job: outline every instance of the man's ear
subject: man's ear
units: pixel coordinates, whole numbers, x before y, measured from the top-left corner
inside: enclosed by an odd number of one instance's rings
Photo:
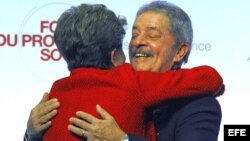
[[[182,44],[181,44],[180,48],[179,48],[175,57],[174,58],[174,62],[181,62],[179,61],[183,60],[184,56],[185,57],[189,50],[189,45],[185,43],[184,43]]]
[[[112,63],[115,67],[121,65],[125,63],[125,55],[123,51],[115,48],[115,49],[112,50],[111,55],[111,61]]]

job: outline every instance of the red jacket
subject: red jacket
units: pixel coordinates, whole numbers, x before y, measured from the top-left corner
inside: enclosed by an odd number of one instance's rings
[[[99,104],[105,109],[114,117],[118,124],[125,132],[135,134],[135,135],[146,136],[145,128],[146,124],[144,112],[146,108],[156,105],[165,100],[181,97],[204,94],[215,93],[222,87],[223,83],[222,79],[216,70],[208,66],[202,66],[190,69],[181,69],[177,71],[168,71],[164,73],[154,72],[134,71],[129,64],[124,64],[124,65],[108,70],[93,68],[82,68],[74,69],[69,76],[56,81],[53,85],[50,94],[50,98],[58,98],[60,105],[57,116],[52,121],[52,127],[45,133],[43,141],[77,141],[80,139],[68,131],[67,127],[69,124],[69,118],[75,116],[76,112],[80,110],[91,114],[97,117],[99,117],[96,112],[96,105]]]

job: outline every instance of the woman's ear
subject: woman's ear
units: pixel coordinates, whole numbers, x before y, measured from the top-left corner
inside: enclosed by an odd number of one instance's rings
[[[189,45],[185,43],[181,44],[181,45],[178,51],[177,52],[176,56],[174,58],[174,62],[181,62],[188,52],[189,50]]]
[[[111,61],[112,63],[115,67],[121,65],[125,63],[125,55],[122,49],[116,49],[116,48],[112,50],[111,55]]]

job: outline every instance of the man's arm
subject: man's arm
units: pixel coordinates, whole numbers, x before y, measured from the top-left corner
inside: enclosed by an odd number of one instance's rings
[[[185,108],[188,109],[192,110],[192,112],[187,112],[186,114],[185,110],[183,114],[184,118],[180,123],[184,125],[179,127],[181,131],[177,135],[177,140],[175,141],[188,141],[188,139],[192,140],[193,141],[217,141],[220,128],[220,126],[222,115],[220,104],[218,102],[214,97],[210,96],[211,97],[208,96],[195,101],[190,105]],[[189,118],[188,122],[185,121]]]
[[[155,119],[158,138],[158,141],[172,140],[179,141],[217,141],[218,135],[220,129],[221,117],[221,109],[219,104],[215,97],[210,95],[203,95],[205,96],[193,97],[185,98],[181,100],[180,99],[174,100],[162,108],[166,111],[164,112],[160,110],[160,120]],[[106,117],[106,119],[98,119],[94,117],[87,113],[78,112],[77,117],[79,118],[71,118],[69,128],[70,131],[76,134],[81,135],[83,128],[85,131],[85,135],[87,138],[98,139],[104,139],[108,141],[119,140],[125,135],[119,133],[123,132],[116,123],[114,118],[107,118],[107,116],[112,116],[106,112],[96,110],[102,117]],[[129,137],[129,141],[149,141],[141,137],[135,136],[128,133]],[[169,117],[164,117],[164,115],[169,115]],[[115,136],[119,134],[121,136]]]
[[[53,99],[49,100],[49,94],[47,93],[46,92],[43,96],[43,97],[39,103],[33,108],[30,114],[29,121],[28,119],[27,127],[24,138],[24,141],[42,141],[42,136],[45,131],[51,126],[51,122],[50,120],[57,114],[57,110],[56,110],[59,106],[59,101],[58,103],[57,99]]]
[[[92,115],[81,111],[76,113],[77,117],[77,118],[74,117],[70,118],[70,123],[71,123],[68,127],[69,130],[75,134],[79,136],[83,136],[87,138],[91,141],[96,140],[118,141],[120,141],[125,137],[126,133],[122,130],[121,130],[119,126],[116,122],[115,120],[108,112],[98,105],[96,107],[97,112],[102,118],[103,119],[99,119],[93,116]]]
[[[145,138],[133,135],[129,134],[128,133],[129,139],[129,141],[149,141],[149,139],[145,139]]]
[[[222,116],[221,109],[220,105],[216,98],[210,95],[205,96],[191,97],[170,101],[161,107],[157,107],[157,108],[153,110],[159,112],[154,114],[154,119],[157,131],[157,135],[158,141],[170,140],[179,141],[217,141]]]
[[[71,123],[68,127],[69,130],[73,133],[79,136],[83,136],[87,138],[88,138],[89,141],[103,140],[108,141],[127,141],[127,140],[123,140],[126,134],[119,126],[116,122],[114,118],[104,109],[98,105],[97,104],[96,110],[97,108],[97,113],[104,119],[99,119],[87,113],[81,111],[77,113],[77,118],[74,117],[70,118],[70,123]],[[128,141],[149,141],[149,140],[142,137],[137,136],[127,133],[128,137]]]

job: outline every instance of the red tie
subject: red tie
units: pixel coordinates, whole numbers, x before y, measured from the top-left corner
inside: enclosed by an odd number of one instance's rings
[[[148,121],[147,126],[147,137],[150,138],[150,141],[156,141],[157,140],[156,137],[155,128],[154,123],[151,119],[151,121]]]

